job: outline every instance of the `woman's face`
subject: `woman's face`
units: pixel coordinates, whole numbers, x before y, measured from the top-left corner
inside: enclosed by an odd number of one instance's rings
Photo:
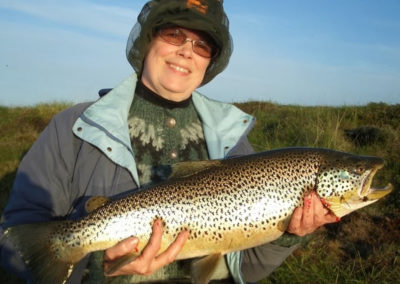
[[[202,82],[207,68],[210,62],[210,58],[203,57],[193,52],[192,46],[192,42],[188,41],[179,46],[168,43],[157,34],[156,34],[150,44],[148,53],[145,58],[142,75],[141,79],[144,85],[154,92],[166,99],[178,102],[187,99],[191,94]],[[201,34],[195,31],[183,28],[179,28],[190,40],[201,40]]]

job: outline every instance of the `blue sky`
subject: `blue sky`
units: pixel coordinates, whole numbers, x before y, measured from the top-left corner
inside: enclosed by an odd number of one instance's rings
[[[400,0],[296,0],[279,1],[265,0],[225,0],[225,9],[230,19],[231,31],[234,41],[234,53],[227,69],[199,91],[215,99],[230,102],[241,102],[251,100],[271,101],[282,104],[315,105],[364,105],[370,102],[400,103]],[[102,88],[113,87],[133,72],[125,57],[125,46],[128,35],[145,0],[128,1],[60,0],[0,0],[0,105],[16,106],[58,101],[77,102],[97,100],[97,91]]]

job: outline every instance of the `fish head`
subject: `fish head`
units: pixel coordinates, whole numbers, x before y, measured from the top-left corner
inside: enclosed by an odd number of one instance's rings
[[[372,186],[372,181],[377,171],[384,166],[384,160],[378,157],[362,156],[339,152],[333,152],[329,155],[325,156],[320,168],[317,180],[317,192],[324,200],[325,206],[339,218],[361,208],[371,204],[377,201],[388,194],[393,190],[393,186],[390,184],[382,188],[376,188]]]

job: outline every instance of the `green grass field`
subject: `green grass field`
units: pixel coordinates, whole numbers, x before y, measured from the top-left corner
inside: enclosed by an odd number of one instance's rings
[[[395,187],[395,191],[389,196],[375,204],[344,217],[341,222],[325,226],[303,241],[300,249],[287,259],[285,263],[268,278],[259,283],[400,283],[400,195],[399,191],[400,181],[400,105],[370,104],[363,106],[323,107],[309,107],[281,105],[265,102],[247,102],[236,105],[256,117],[258,121],[248,138],[257,151],[294,146],[321,147],[366,155],[380,156],[386,160],[386,166],[376,175],[375,182],[378,186],[391,182]],[[59,104],[55,103],[38,105],[33,107],[18,107],[12,108],[0,106],[0,210],[6,205],[18,164],[53,115],[66,108],[70,104]],[[24,283],[1,269],[0,268],[0,283]]]

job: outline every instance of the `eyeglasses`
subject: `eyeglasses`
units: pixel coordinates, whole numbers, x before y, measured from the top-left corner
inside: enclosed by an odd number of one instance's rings
[[[192,43],[192,51],[201,56],[206,58],[210,58],[214,57],[217,53],[217,48],[211,43],[204,40],[195,40],[188,38],[186,34],[180,29],[175,27],[169,27],[165,28],[158,29],[158,33],[162,39],[168,43],[173,45],[180,46],[184,45],[188,41]]]

